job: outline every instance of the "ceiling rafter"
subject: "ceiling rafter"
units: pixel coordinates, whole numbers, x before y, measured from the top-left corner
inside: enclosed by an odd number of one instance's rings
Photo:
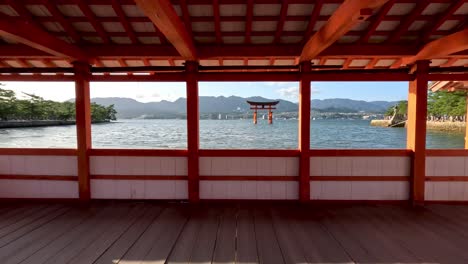
[[[245,31],[245,43],[250,44],[251,42],[251,38],[253,19],[253,14],[254,0],[247,0],[246,16]]]
[[[80,43],[81,39],[78,33],[74,27],[72,25],[63,15],[58,9],[56,5],[51,3],[49,0],[44,0],[44,4],[47,9],[52,15],[53,17],[57,19],[59,24],[63,27],[64,31],[72,38],[75,43]]]
[[[372,19],[371,23],[362,36],[359,41],[361,43],[367,43],[385,17],[389,11],[393,6],[396,0],[391,0],[385,4],[379,11],[376,15],[371,17]]]
[[[107,34],[102,25],[97,19],[95,14],[94,13],[90,8],[88,4],[84,3],[83,0],[75,0],[76,5],[77,4],[79,8],[87,18],[102,40],[104,44],[108,44],[110,43],[110,39],[107,35]]]
[[[395,62],[389,67],[392,69],[400,68],[403,62],[402,59],[396,59]]]
[[[432,34],[446,21],[453,15],[455,11],[457,11],[465,2],[466,4],[466,0],[458,0],[453,3],[448,7],[446,11],[433,20],[433,23],[430,23],[426,30],[423,32],[421,40],[423,43],[427,42]]]
[[[281,6],[280,17],[277,23],[277,28],[275,34],[274,42],[272,43],[276,43],[276,44],[280,42],[282,33],[284,29],[284,26],[288,10],[288,0],[283,0]]]
[[[0,16],[0,36],[28,46],[54,56],[65,58],[72,58],[76,60],[82,60],[87,61],[91,60],[90,56],[77,47],[62,40],[55,37],[34,24],[21,20],[5,16]]]
[[[342,36],[357,24],[363,21],[371,15],[373,10],[385,4],[389,0],[345,0],[333,14],[325,25],[308,40],[303,49],[300,57],[302,61],[310,60],[318,56],[321,52],[334,43]]]
[[[314,28],[317,22],[320,15],[320,12],[322,8],[323,2],[323,0],[317,0],[315,3],[312,13],[310,17],[308,25],[306,31],[304,35],[304,40],[303,38],[304,43],[311,37],[314,30]]]
[[[186,0],[180,0],[180,6],[182,14],[183,22],[188,33],[191,39],[192,37],[193,39],[193,32],[192,25],[191,21],[190,14]]]
[[[153,22],[156,26],[166,37],[185,60],[198,60],[194,42],[189,32],[180,19],[169,0],[134,0],[140,8]],[[179,0],[184,1],[186,0]]]
[[[422,47],[416,55],[409,57],[403,58],[403,64],[411,64],[419,60],[425,60],[435,58],[442,57],[463,51],[468,50],[468,28],[463,30],[447,36],[440,38],[429,43]]]
[[[388,41],[393,43],[399,41],[401,37],[408,29],[415,20],[418,15],[420,15],[429,4],[431,2],[427,1],[417,1],[416,5],[410,13],[401,21],[396,30],[394,30],[388,39]]]
[[[370,69],[374,68],[377,63],[378,63],[379,59],[378,58],[374,58],[372,59],[371,59],[367,65],[366,64],[365,69]]]
[[[137,44],[139,42],[131,25],[126,18],[125,12],[124,12],[120,3],[116,0],[112,0],[112,7],[115,12],[117,15],[120,23],[121,23],[129,37],[133,44]]]
[[[342,67],[344,69],[349,69],[350,65],[351,64],[353,60],[351,58],[347,58],[343,64]]]
[[[450,67],[459,59],[455,58],[450,58],[447,60],[448,61],[442,64],[438,66],[442,67]]]
[[[220,16],[220,9],[219,0],[213,0],[213,10],[214,22],[216,38],[216,42],[217,44],[221,44],[222,42],[221,25]]]

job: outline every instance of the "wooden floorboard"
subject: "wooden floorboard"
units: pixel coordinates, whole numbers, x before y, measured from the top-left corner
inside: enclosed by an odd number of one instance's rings
[[[12,206],[0,205],[0,264],[85,264],[223,263],[386,263],[468,263],[468,206],[431,205],[424,208],[416,208],[392,205],[330,205],[324,206],[308,205],[240,204],[193,205],[172,203],[116,202],[94,202],[89,205],[81,206],[54,204],[23,204]]]

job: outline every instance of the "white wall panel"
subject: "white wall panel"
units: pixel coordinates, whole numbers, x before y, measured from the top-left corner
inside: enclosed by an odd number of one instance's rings
[[[93,179],[91,182],[91,197],[94,199],[188,199],[187,186],[187,181],[181,180],[103,180]]]
[[[371,181],[311,181],[310,195],[312,200],[407,200],[409,193],[409,182],[393,182]]]
[[[9,180],[0,180],[0,198],[78,198],[78,183],[75,181],[64,181],[42,180]]]
[[[207,176],[298,176],[299,162],[298,158],[292,157],[200,157],[200,175]]]
[[[289,200],[298,198],[298,183],[291,181],[200,181],[200,199],[258,199]]]
[[[390,157],[310,157],[310,175],[313,176],[408,176],[410,171],[410,157],[395,157]]]
[[[91,174],[96,175],[175,175],[187,175],[187,157],[140,157],[118,156],[117,157],[111,156],[90,156],[90,166]]]
[[[426,176],[468,176],[468,158],[464,157],[435,157],[431,156],[426,158]]]
[[[43,156],[21,155],[2,155],[0,158],[0,174],[7,175],[13,174],[14,175],[43,175],[52,176],[56,175],[65,176],[77,176],[77,158],[74,156]]]

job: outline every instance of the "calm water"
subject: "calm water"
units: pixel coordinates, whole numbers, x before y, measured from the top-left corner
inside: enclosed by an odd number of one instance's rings
[[[200,148],[240,148],[252,149],[281,148],[292,149],[297,148],[298,120],[275,120],[273,125],[268,125],[265,120],[259,120],[259,124],[253,125],[250,120],[200,120]],[[97,124],[92,126],[93,147],[98,148],[186,148],[186,120],[121,120],[121,121],[108,124]],[[336,148],[340,149],[353,148],[406,148],[406,132],[404,128],[385,128],[369,126],[369,121],[361,120],[313,120],[311,128],[311,148]],[[0,147],[42,147],[71,148],[76,147],[76,133],[75,126],[59,126],[55,127],[11,129],[0,129]],[[427,148],[464,148],[464,134],[458,133],[427,132]]]

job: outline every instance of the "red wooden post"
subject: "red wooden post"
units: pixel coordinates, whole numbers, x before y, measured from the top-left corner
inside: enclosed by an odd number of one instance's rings
[[[190,202],[199,202],[199,152],[199,109],[198,86],[198,78],[197,74],[198,70],[198,62],[191,61],[187,61],[185,65],[186,67],[186,76],[187,98],[187,131],[188,153],[188,193]]]
[[[299,105],[299,148],[300,152],[299,183],[299,199],[302,203],[310,200],[310,154],[309,156],[310,148],[310,116],[311,84],[311,79],[305,74],[300,76]],[[310,71],[311,67],[310,61],[301,62],[300,68],[302,73],[306,73]]]
[[[89,85],[90,71],[90,65],[85,62],[77,62],[79,61],[73,63],[75,76],[76,109],[77,148],[78,175],[79,193],[79,199],[82,201],[89,201],[91,197],[90,192],[90,175],[88,150],[91,149],[91,120],[90,97],[90,89]]]
[[[407,137],[407,148],[413,151],[413,154],[411,166],[411,175],[412,179],[411,194],[410,198],[414,205],[420,205],[424,204],[425,196],[425,174],[426,142],[426,129],[427,107],[428,79],[429,61],[417,61],[415,65],[415,70],[414,72],[416,79],[409,82],[408,106]]]

